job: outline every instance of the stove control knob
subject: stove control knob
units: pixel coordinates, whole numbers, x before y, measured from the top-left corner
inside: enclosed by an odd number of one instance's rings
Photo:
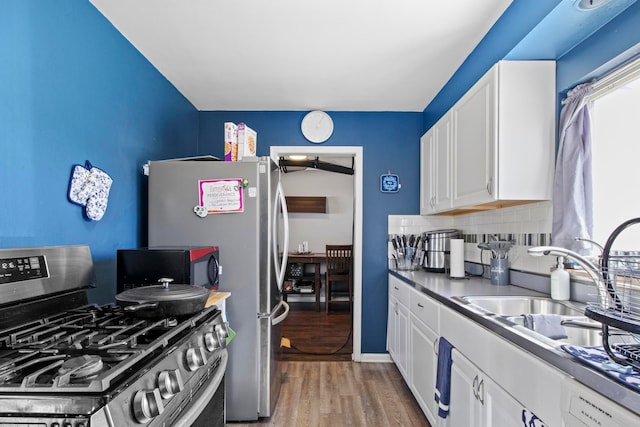
[[[180,371],[177,369],[173,370],[169,370],[161,371],[158,378],[158,387],[161,395],[163,399],[167,399],[173,396],[184,389],[184,385],[181,376]]]
[[[206,349],[210,352],[211,352],[221,347],[221,342],[219,338],[219,335],[214,333],[215,332],[207,332],[204,336],[204,341]]]
[[[187,366],[190,371],[194,371],[201,367],[205,365],[207,360],[204,352],[204,348],[200,346],[195,347],[191,347],[187,349],[186,356],[186,362]]]
[[[152,390],[138,390],[134,396],[133,403],[133,414],[138,423],[147,423],[155,417],[161,414],[164,410],[164,406],[162,402],[160,391],[157,388]]]
[[[223,347],[226,347],[226,340],[229,336],[227,325],[224,323],[221,324],[217,324],[214,328],[221,342],[222,344],[223,342]]]

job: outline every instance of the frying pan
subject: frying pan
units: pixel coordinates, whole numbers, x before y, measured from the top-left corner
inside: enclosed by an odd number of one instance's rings
[[[125,309],[123,310],[138,317],[149,318],[158,318],[189,315],[193,314],[204,309],[207,300],[209,296],[209,290],[205,288],[197,286],[181,284],[168,285],[174,279],[163,278],[159,280],[163,285],[157,285],[147,286],[130,289],[116,295],[117,303]]]

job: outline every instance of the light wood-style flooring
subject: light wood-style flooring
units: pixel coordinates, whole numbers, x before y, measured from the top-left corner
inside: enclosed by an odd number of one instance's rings
[[[249,423],[228,423],[229,427],[273,426],[300,427],[334,427],[349,426],[384,427],[391,426],[414,427],[430,426],[394,364],[390,363],[359,363],[348,361],[312,361],[310,362],[283,362],[283,382],[278,402],[271,418]]]

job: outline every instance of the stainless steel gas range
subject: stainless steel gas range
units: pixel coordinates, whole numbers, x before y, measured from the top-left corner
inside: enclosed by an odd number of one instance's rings
[[[224,375],[227,363],[226,337],[228,329],[216,307],[203,309],[195,314],[178,318],[138,318],[116,305],[88,305],[86,290],[94,281],[93,265],[89,248],[85,245],[0,250],[0,389],[0,426],[76,427],[117,426],[224,426]]]

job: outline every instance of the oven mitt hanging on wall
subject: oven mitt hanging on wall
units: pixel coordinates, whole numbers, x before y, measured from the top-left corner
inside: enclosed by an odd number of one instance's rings
[[[72,170],[72,175],[70,183],[69,198],[72,202],[85,207],[85,213],[88,218],[96,221],[101,219],[106,211],[109,193],[112,182],[111,177],[101,169],[93,167],[88,160],[83,167],[77,164]]]
[[[96,167],[92,167],[90,171],[90,176],[85,186],[88,187],[88,197],[85,210],[87,217],[95,221],[100,220],[103,216],[107,207],[109,193],[112,183],[112,179],[107,173]],[[80,193],[81,197],[84,195],[84,188]]]
[[[89,178],[90,170],[92,167],[91,163],[87,159],[85,166],[77,164],[73,166],[69,184],[68,197],[71,202],[85,207],[88,196],[84,192],[81,198],[80,193]]]

